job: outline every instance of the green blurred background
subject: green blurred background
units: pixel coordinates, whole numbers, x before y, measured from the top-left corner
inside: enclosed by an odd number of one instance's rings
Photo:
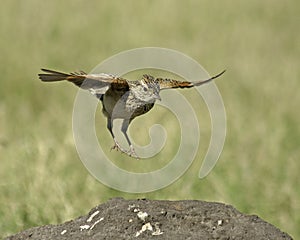
[[[299,23],[300,2],[296,1],[267,0],[239,1],[235,0],[225,1],[208,0],[194,1],[125,1],[45,1],[31,0],[27,1],[3,0],[0,9],[0,62],[1,82],[0,89],[0,235],[5,236],[36,225],[60,223],[85,213],[91,208],[112,197],[164,199],[197,199],[222,202],[231,204],[244,213],[255,214],[290,234],[296,239],[300,239],[300,163],[299,94],[300,80],[299,58],[300,54]],[[197,159],[183,177],[165,189],[145,194],[132,194],[120,192],[106,187],[90,176],[77,155],[72,133],[72,118],[73,102],[78,89],[67,83],[43,84],[36,78],[40,68],[45,67],[67,71],[80,70],[89,71],[104,59],[125,50],[148,46],[164,47],[180,51],[197,60],[212,74],[226,68],[226,74],[216,82],[223,97],[227,115],[227,137],[223,152],[217,165],[206,179],[198,180],[197,174],[209,142],[209,118],[202,101],[196,107],[201,113],[202,135]],[[148,128],[157,121],[173,127],[172,117],[168,118],[160,107],[156,107],[150,113],[136,120],[131,127],[130,131],[133,138],[137,137],[134,132],[143,133],[146,144],[148,137]],[[170,148],[169,152],[147,161],[138,162],[108,151],[118,164],[135,169],[143,169],[143,164],[150,168],[152,164],[163,164],[174,151]],[[113,143],[105,127],[105,120],[101,115],[99,106],[97,129],[99,138],[104,139],[109,147]],[[193,101],[195,92],[189,90],[183,93]]]

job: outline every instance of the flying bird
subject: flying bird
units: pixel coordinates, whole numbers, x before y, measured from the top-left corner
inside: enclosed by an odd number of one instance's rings
[[[161,90],[176,88],[192,88],[207,83],[220,76],[225,72],[225,70],[218,74],[210,78],[203,80],[193,82],[187,81],[181,81],[165,78],[157,78],[145,73],[141,79],[132,81],[110,74],[103,73],[95,74],[88,74],[83,71],[69,73],[65,73],[46,69],[40,69],[45,73],[38,74],[40,79],[45,82],[53,82],[66,80],[76,85],[81,88],[89,91],[99,99],[102,103],[102,112],[107,118],[107,127],[114,141],[114,145],[112,148],[120,151],[132,157],[137,158],[134,148],[127,134],[128,127],[133,119],[150,111],[157,100],[161,100],[160,93]],[[124,149],[117,141],[113,132],[113,121],[118,118],[123,120],[121,130],[125,137],[129,145],[129,150]]]

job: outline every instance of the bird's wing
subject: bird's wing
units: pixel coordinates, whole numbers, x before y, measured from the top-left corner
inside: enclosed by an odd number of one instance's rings
[[[186,81],[181,81],[170,79],[157,78],[156,81],[158,81],[161,90],[175,88],[189,88],[202,85],[203,84],[207,83],[220,76],[225,72],[225,70],[220,73],[210,78],[209,79],[192,82]]]
[[[92,94],[104,94],[112,84],[116,88],[120,87],[121,88],[128,88],[128,84],[126,79],[120,78],[111,74],[102,73],[98,74],[88,74],[82,71],[79,72],[65,73],[55,71],[46,69],[40,69],[46,73],[39,74],[39,78],[43,81],[48,82],[59,81],[66,80],[73,83],[79,87],[83,89],[89,90]]]

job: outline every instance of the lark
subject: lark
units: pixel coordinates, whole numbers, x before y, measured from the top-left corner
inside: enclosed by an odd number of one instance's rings
[[[148,74],[144,74],[140,80],[135,80],[131,81],[121,77],[116,76],[112,74],[103,73],[95,74],[88,74],[83,71],[67,73],[45,69],[41,69],[44,73],[39,74],[39,79],[45,82],[68,81],[83,89],[87,90],[98,98],[102,103],[102,112],[107,118],[107,127],[114,141],[114,145],[112,148],[120,151],[132,157],[138,158],[133,146],[127,134],[128,128],[133,119],[150,111],[157,100],[161,100],[160,91],[168,89],[185,88],[190,88],[199,86],[209,82],[217,78],[223,74],[225,70],[218,74],[210,78],[203,80],[193,82],[187,81],[181,81],[165,78],[156,78]],[[125,137],[129,146],[128,150],[122,147],[118,142],[113,132],[113,121],[116,119],[123,119],[121,130]]]

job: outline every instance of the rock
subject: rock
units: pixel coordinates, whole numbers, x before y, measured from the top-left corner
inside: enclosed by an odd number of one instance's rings
[[[289,235],[285,233],[254,215],[246,215],[241,213],[231,206],[220,203],[208,202],[193,200],[172,201],[156,200],[126,200],[119,198],[115,198],[94,208],[85,216],[57,225],[51,225],[36,227],[29,229],[12,236],[7,237],[6,240],[17,240],[21,239],[40,240],[45,239],[58,240],[76,240],[83,239],[87,240],[112,239],[188,239],[252,239],[292,239]]]

